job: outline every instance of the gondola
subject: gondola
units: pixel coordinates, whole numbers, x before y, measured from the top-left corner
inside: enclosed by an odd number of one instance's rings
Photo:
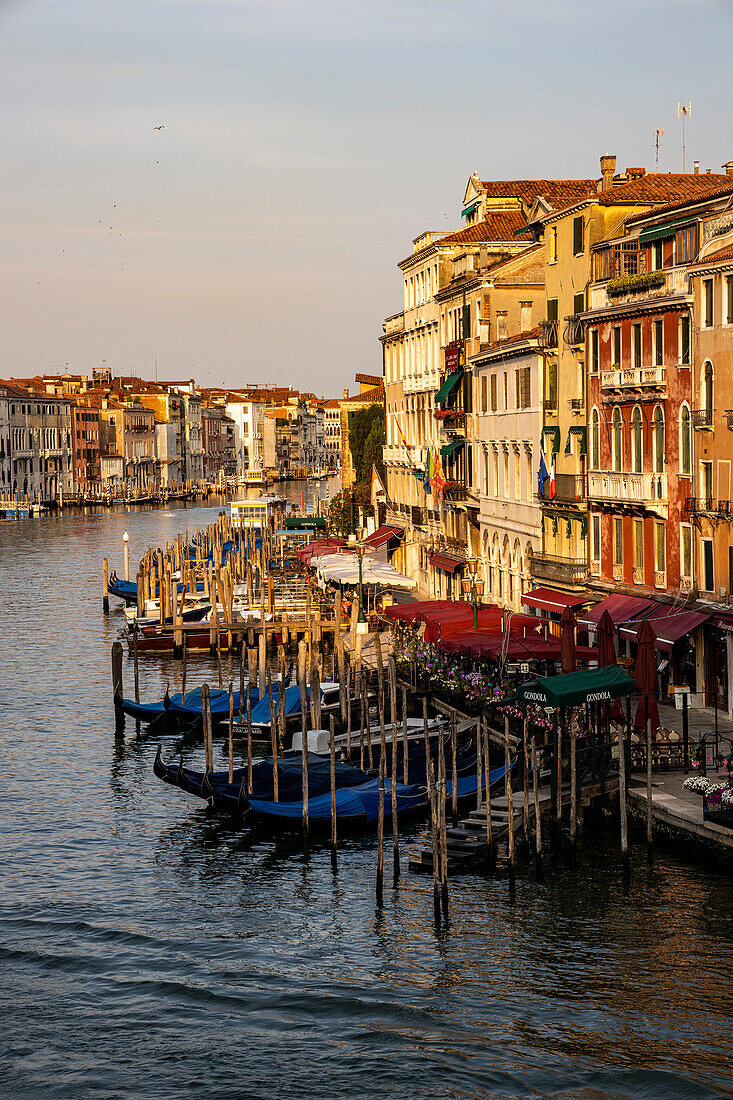
[[[123,712],[142,722],[151,722],[165,714],[180,722],[197,720],[202,717],[201,687],[188,690],[184,701],[181,691],[171,695],[167,693],[163,700],[150,703],[138,703],[133,700],[123,698],[121,704]],[[212,720],[218,722],[229,718],[229,690],[211,688],[210,693],[210,701]],[[233,691],[233,702],[235,713],[239,711],[240,697],[239,691]],[[257,688],[253,686],[250,691],[253,702],[259,702],[259,693]]]
[[[252,706],[251,721],[253,731],[258,736],[262,736],[262,732],[266,730],[269,735],[271,716],[268,696],[263,696],[256,705]],[[300,708],[300,690],[298,686],[290,686],[285,688],[285,716],[287,717],[297,713]],[[338,697],[339,686],[338,682],[328,681],[321,684],[321,703],[326,705]],[[246,722],[240,720],[234,727],[235,736],[241,737],[247,734],[248,726]],[[278,717],[280,712],[279,694],[276,682],[273,686],[273,698],[275,705],[275,712]],[[310,701],[310,689],[307,688],[307,700]]]

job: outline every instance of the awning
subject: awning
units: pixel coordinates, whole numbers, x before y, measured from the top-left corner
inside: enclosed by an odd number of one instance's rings
[[[462,217],[467,217],[471,215],[477,208],[479,204],[478,200],[477,200],[470,203],[463,209],[462,213]]]
[[[724,632],[729,633],[733,633],[733,615],[722,613],[718,613],[714,615],[712,625]]]
[[[547,588],[538,588],[522,595],[521,602],[527,606],[537,607],[560,615],[566,607],[576,608],[590,601],[589,597],[583,594],[569,593]]]
[[[568,435],[565,450],[565,454],[571,454],[571,438],[574,434],[579,437],[579,455],[587,455],[587,428],[580,426],[571,426],[568,431]]]
[[[450,395],[458,385],[463,375],[463,371],[459,370],[447,375],[442,384],[435,397],[435,404],[444,404]]]
[[[641,231],[638,238],[640,243],[645,243],[666,238],[671,236],[679,229],[692,224],[692,219],[687,218],[679,220],[657,224]]]
[[[552,453],[559,453],[561,438],[560,428],[558,427],[547,426],[543,428],[542,435],[552,434],[553,438],[552,447]]]
[[[517,689],[517,699],[526,703],[551,707],[576,706],[591,702],[605,701],[629,695],[636,689],[633,678],[620,668],[614,665],[556,676],[539,678],[522,685]]]
[[[530,225],[528,224],[513,231],[513,237],[516,237],[526,233],[530,230]]]
[[[404,534],[404,529],[396,526],[382,525],[372,534],[365,539],[364,543],[373,549],[379,548],[394,540],[398,540],[402,538]]]
[[[653,601],[647,599],[619,594],[612,594],[581,615],[577,620],[577,625],[589,629],[595,630],[604,611],[608,611],[615,627],[654,609],[658,605]]]
[[[428,558],[433,567],[451,574],[455,574],[457,570],[465,566],[465,561],[461,559],[455,558],[447,554],[443,554],[438,552],[430,551],[428,554]]]
[[[442,457],[449,457],[453,455],[455,451],[464,445],[464,441],[461,439],[453,440],[441,447],[440,453]]]
[[[648,621],[656,635],[655,648],[667,651],[671,650],[675,642],[686,636],[711,617],[710,613],[691,611],[678,611],[660,615],[645,615],[640,619],[622,626],[619,632],[622,637],[636,641],[643,621]],[[656,609],[661,606],[656,604]]]

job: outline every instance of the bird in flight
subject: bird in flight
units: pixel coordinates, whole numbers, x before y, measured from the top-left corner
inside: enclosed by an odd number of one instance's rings
[[[154,130],[162,130],[164,127],[164,125],[161,125],[154,127]]]

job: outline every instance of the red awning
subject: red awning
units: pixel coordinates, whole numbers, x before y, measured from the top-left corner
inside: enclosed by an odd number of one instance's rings
[[[659,614],[658,610],[662,605],[655,604],[656,615],[646,615],[641,619],[625,625],[620,628],[620,635],[636,641],[643,621],[648,621],[656,635],[655,648],[670,651],[675,643],[711,617],[710,613],[691,611],[682,611],[670,609],[666,614]]]
[[[569,593],[547,588],[538,588],[523,595],[521,599],[526,606],[537,607],[560,615],[566,607],[576,608],[590,601],[589,596],[575,593]]]
[[[446,554],[430,551],[428,555],[429,560],[435,568],[454,575],[458,569],[464,567],[465,561]]]
[[[612,594],[578,617],[577,625],[584,628],[595,630],[604,611],[608,611],[615,626],[637,618],[659,607],[653,600],[621,594]]]
[[[724,613],[716,613],[713,618],[713,625],[724,632],[733,633],[733,615]]]
[[[390,542],[401,539],[404,534],[404,529],[394,526],[386,525],[382,525],[371,535],[364,540],[364,543],[374,549],[380,548]]]

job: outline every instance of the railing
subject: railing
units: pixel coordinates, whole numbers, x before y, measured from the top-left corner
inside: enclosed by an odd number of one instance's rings
[[[563,334],[563,338],[566,346],[575,346],[584,343],[585,337],[585,323],[576,316],[578,315],[574,315],[567,318]]]
[[[593,499],[632,504],[655,505],[667,505],[667,473],[637,473],[606,471],[591,471],[588,475],[588,496]]]
[[[584,475],[562,474],[557,474],[555,478],[555,496],[551,499],[546,495],[536,494],[536,498],[542,502],[547,503],[557,502],[568,503],[580,502],[586,499],[586,490],[585,479]]]
[[[557,399],[544,399],[543,404],[544,411],[547,412],[557,413],[557,405],[558,407]]]
[[[601,389],[642,389],[646,387],[655,388],[663,388],[666,384],[666,366],[649,366],[648,367],[615,369],[603,371],[601,377]]]
[[[588,570],[586,559],[574,558],[567,558],[536,551],[529,560],[529,565],[532,576],[539,580],[555,581],[568,584],[578,584],[586,581]]]
[[[569,406],[571,410],[575,412],[579,412],[583,410],[584,404],[584,398],[570,398],[569,401]]]
[[[410,521],[413,526],[423,526],[425,522],[423,508],[416,506],[410,506]]]
[[[716,511],[714,507],[714,501],[712,496],[704,497],[689,497],[685,499],[683,507],[684,512],[689,515],[708,513]]]
[[[597,280],[590,285],[588,309],[596,309],[628,300],[636,302],[649,297],[664,297],[668,295],[685,295],[689,293],[688,278],[685,266],[646,274],[647,278],[634,279],[634,275],[644,276],[644,271],[620,270],[613,273],[615,278],[630,278],[627,286],[611,285],[610,291],[607,280]]]
[[[458,502],[465,501],[467,493],[467,490],[465,486],[448,483],[444,490],[445,499],[450,502]]]
[[[692,421],[694,429],[706,429],[713,427],[713,410],[709,409],[698,409],[692,411]]]
[[[558,320],[545,320],[540,323],[540,343],[543,348],[557,348],[558,344]]]

